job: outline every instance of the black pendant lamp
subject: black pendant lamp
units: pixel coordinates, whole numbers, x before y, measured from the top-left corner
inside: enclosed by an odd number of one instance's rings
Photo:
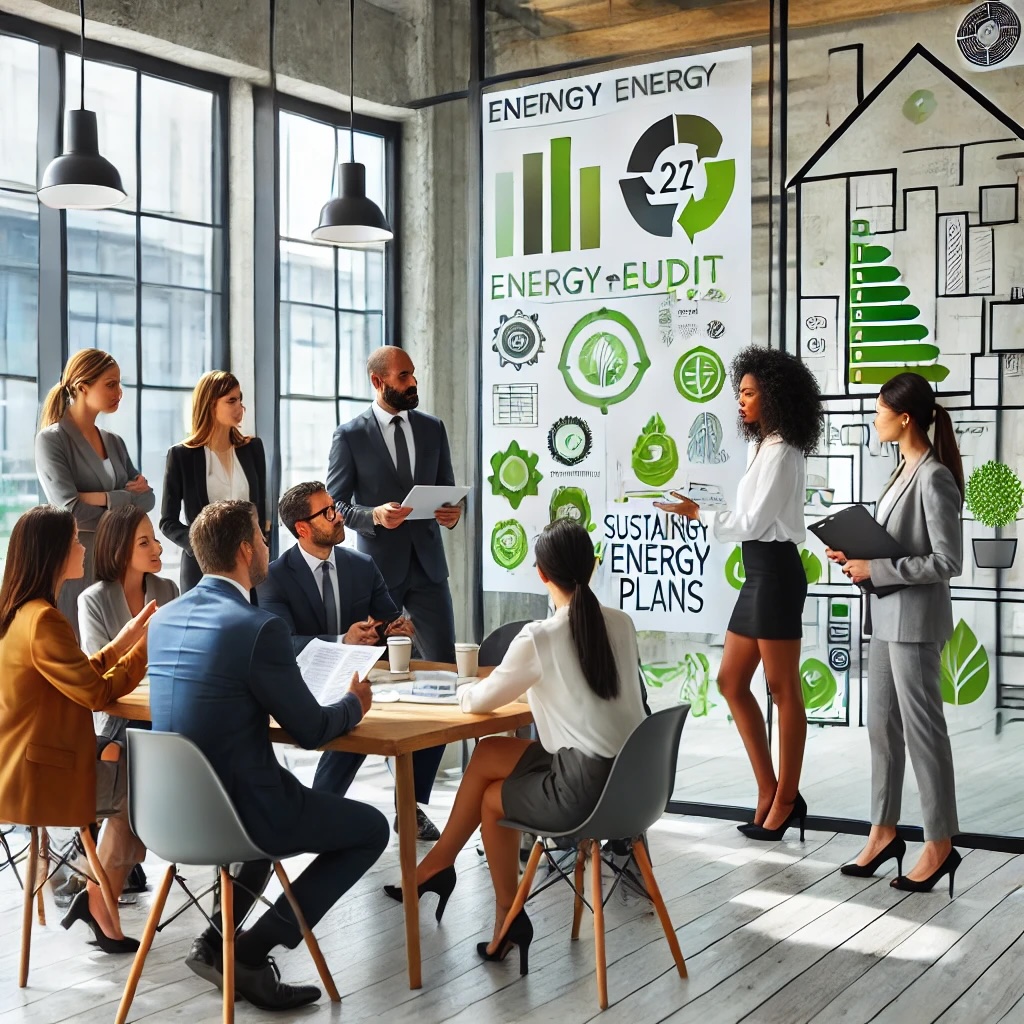
[[[319,225],[311,232],[314,240],[348,248],[362,249],[378,247],[395,237],[383,212],[366,194],[366,178],[365,165],[354,160],[354,0],[350,1],[350,161],[339,164],[340,197],[332,198],[322,207]]]
[[[96,210],[117,206],[127,197],[118,170],[98,152],[97,113],[84,108],[85,53],[85,23],[84,0],[79,0],[80,24],[80,109],[67,112],[67,151],[50,162],[45,170],[37,194],[39,201],[51,208]]]

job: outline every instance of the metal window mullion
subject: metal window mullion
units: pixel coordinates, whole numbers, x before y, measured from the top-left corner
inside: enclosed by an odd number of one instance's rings
[[[333,247],[332,255],[333,259],[333,273],[335,336],[334,384],[333,392],[335,400],[335,422],[339,424],[341,411],[338,394],[340,387],[341,338],[340,292],[339,278],[340,274],[339,247]],[[333,174],[337,174],[339,158],[339,130],[336,126],[333,135],[334,142],[333,165]],[[354,136],[351,145],[354,145]],[[340,192],[340,181],[338,187]]]
[[[136,465],[141,467],[142,453],[142,398],[144,385],[142,339],[142,204],[143,182],[141,146],[142,92],[142,73],[136,69],[136,96],[135,142],[136,180],[136,206],[135,210],[136,226],[135,280],[136,290],[136,404]]]

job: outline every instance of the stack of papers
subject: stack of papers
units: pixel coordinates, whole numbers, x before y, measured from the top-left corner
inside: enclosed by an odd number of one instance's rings
[[[314,637],[298,656],[296,660],[304,681],[319,704],[326,706],[338,703],[350,689],[352,673],[357,673],[362,681],[386,651],[386,647],[329,643]]]

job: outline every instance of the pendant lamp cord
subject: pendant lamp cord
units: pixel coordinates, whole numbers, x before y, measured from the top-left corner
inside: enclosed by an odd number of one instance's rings
[[[355,0],[350,0],[349,6],[350,14],[350,162],[354,164],[354,49],[354,18]]]
[[[85,110],[84,97],[85,59],[85,0],[79,0],[80,20],[80,109]]]

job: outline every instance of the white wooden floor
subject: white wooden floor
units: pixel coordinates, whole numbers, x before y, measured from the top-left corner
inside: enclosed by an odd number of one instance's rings
[[[459,883],[440,927],[433,922],[433,895],[423,901],[424,988],[412,993],[406,983],[402,910],[379,892],[382,883],[396,880],[397,843],[316,929],[343,998],[340,1009],[326,1002],[293,1014],[269,1015],[239,1002],[237,1021],[461,1022],[673,1022],[783,1024],[849,1022],[1024,1022],[1024,858],[979,851],[967,852],[957,875],[956,896],[903,894],[889,888],[893,862],[884,878],[861,880],[840,876],[836,868],[859,850],[859,838],[815,832],[801,844],[793,830],[782,844],[760,844],[744,839],[728,821],[666,818],[650,833],[654,865],[689,968],[689,980],[678,979],[656,917],[613,896],[606,913],[611,1008],[599,1014],[593,972],[593,935],[588,914],[578,943],[570,943],[571,896],[566,886],[553,887],[529,905],[536,936],[530,951],[531,974],[520,979],[515,953],[503,964],[484,964],[476,958],[475,943],[488,937],[491,893],[486,866],[471,846],[459,858]],[[0,872],[0,1024],[112,1021],[131,958],[103,956],[88,946],[83,925],[67,933],[56,927],[60,915],[50,904],[47,928],[35,930],[29,988],[16,988],[21,896],[10,871]],[[220,1020],[219,993],[185,969],[182,960],[202,921],[192,910],[156,938],[130,1020],[213,1024]],[[387,810],[392,799],[384,769],[367,766],[351,794]],[[313,981],[316,972],[302,949],[278,956],[285,979]],[[140,935],[149,897],[122,912],[126,933]],[[440,824],[453,787],[442,786],[431,813]],[[146,865],[154,882],[161,866],[152,858]],[[302,868],[298,861],[287,864],[293,875]]]

